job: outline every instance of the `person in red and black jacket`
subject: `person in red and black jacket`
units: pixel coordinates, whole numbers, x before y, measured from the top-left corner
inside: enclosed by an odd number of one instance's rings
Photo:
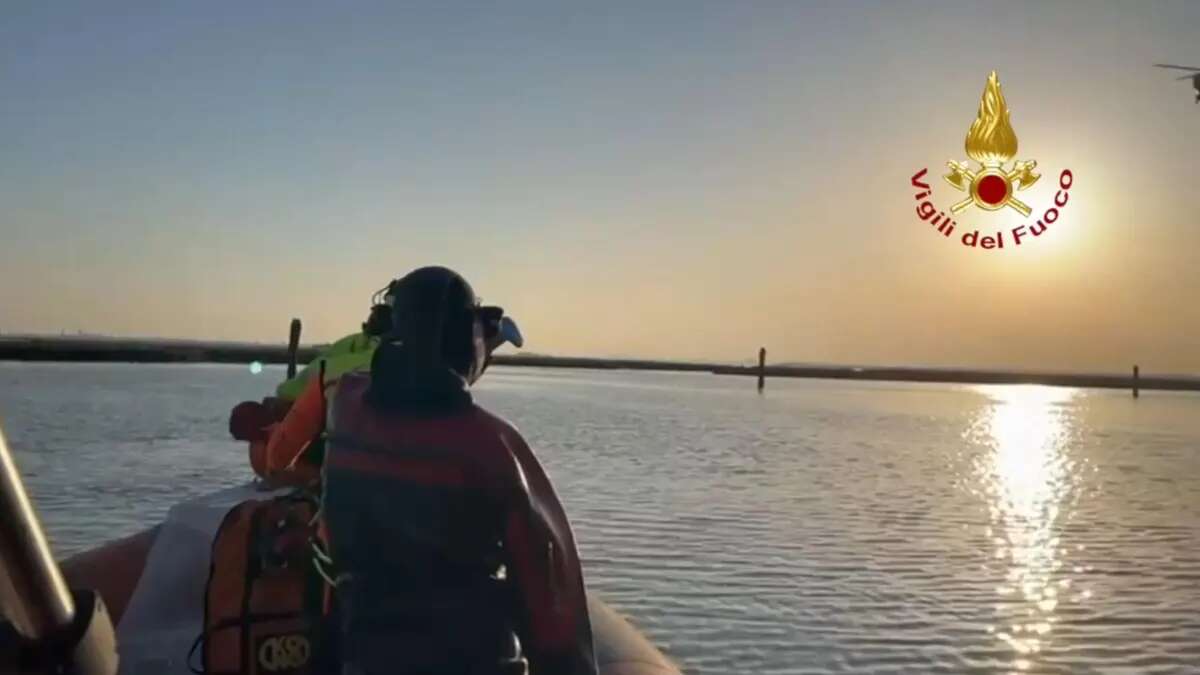
[[[597,668],[580,561],[567,516],[545,472],[516,428],[475,404],[469,389],[487,367],[489,315],[499,308],[481,308],[468,282],[446,267],[420,268],[394,283],[393,330],[375,351],[370,372],[342,375],[329,402],[323,475],[323,530],[336,584],[333,595],[343,673],[357,675],[389,673],[595,675]]]

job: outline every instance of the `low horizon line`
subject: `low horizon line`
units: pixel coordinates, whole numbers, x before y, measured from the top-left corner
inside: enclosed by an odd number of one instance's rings
[[[15,347],[12,342],[29,341],[24,347],[42,351],[53,343],[64,346],[87,347],[89,342],[111,349],[134,349],[161,346],[189,347],[197,350],[250,349],[286,350],[286,343],[275,341],[226,340],[207,340],[190,338],[142,337],[84,333],[67,334],[23,333],[0,333],[0,360],[53,360],[37,358],[5,358]],[[924,365],[920,364],[886,365],[863,363],[837,363],[787,360],[766,363],[767,369],[778,368],[885,372],[940,373],[948,375],[977,373],[985,375],[1127,377],[1136,364],[1130,364],[1129,369],[1118,371],[1080,370],[1076,369],[1050,370],[1042,368],[1016,367],[987,367],[963,365]],[[706,360],[684,360],[630,356],[584,356],[546,352],[499,353],[500,361],[546,358],[574,362],[617,365],[621,363],[686,367],[690,369],[725,368],[757,369],[757,359],[749,358],[736,361]],[[1154,377],[1172,379],[1200,380],[1200,373],[1147,371],[1138,369],[1141,378]],[[317,352],[333,343],[329,341],[301,344],[298,349],[303,352]]]

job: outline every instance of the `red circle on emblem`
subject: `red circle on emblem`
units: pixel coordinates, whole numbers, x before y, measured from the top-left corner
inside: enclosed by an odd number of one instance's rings
[[[979,199],[988,204],[997,205],[1003,202],[1007,196],[1008,190],[1007,182],[1001,177],[996,175],[989,175],[982,178],[979,182],[977,188]]]

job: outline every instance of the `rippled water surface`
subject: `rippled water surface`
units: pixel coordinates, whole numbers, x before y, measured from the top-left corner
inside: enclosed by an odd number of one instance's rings
[[[965,386],[772,380],[761,397],[750,380],[705,375],[497,369],[487,374],[479,400],[517,423],[547,464],[575,524],[590,586],[626,613],[690,673],[913,672],[917,673],[1200,672],[1200,395],[1146,393],[1136,402],[1125,392],[1010,386]],[[235,367],[0,364],[0,415],[58,553],[69,553],[156,522],[175,501],[247,479],[244,448],[227,439],[227,418],[233,403],[263,396],[282,373],[270,368],[258,375]]]

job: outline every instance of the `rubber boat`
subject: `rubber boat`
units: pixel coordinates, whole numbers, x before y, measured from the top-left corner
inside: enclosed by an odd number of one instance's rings
[[[75,555],[59,564],[69,587],[94,589],[104,601],[114,624],[122,675],[190,675],[186,657],[201,627],[201,600],[209,571],[209,557],[212,538],[222,517],[233,505],[245,499],[270,495],[253,485],[242,485],[184,502],[172,507],[163,523],[148,530]],[[600,599],[589,594],[589,606],[601,675],[679,675],[680,671],[628,621]]]
[[[234,487],[174,505],[162,524],[139,533],[55,562],[0,429],[0,613],[0,673],[9,673],[10,660],[36,653],[52,666],[47,671],[84,675],[112,675],[114,659],[120,675],[194,675],[187,657],[201,629],[204,589],[209,575],[211,541],[224,515],[238,502],[271,494],[252,483]],[[623,616],[590,592],[588,602],[600,675],[681,675],[681,671]],[[288,378],[295,376],[301,322],[295,318],[290,328]]]

